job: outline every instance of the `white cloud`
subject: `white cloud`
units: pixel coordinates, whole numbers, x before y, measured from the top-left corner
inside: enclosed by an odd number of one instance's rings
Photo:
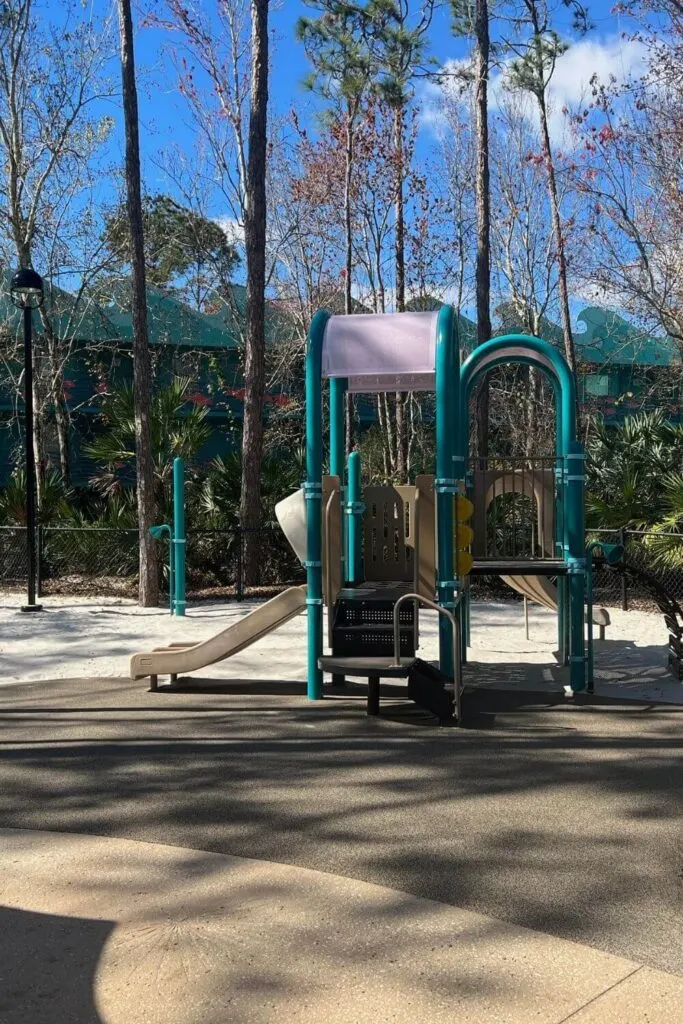
[[[213,219],[225,233],[229,241],[234,244],[239,245],[244,243],[244,227],[237,219],[227,215],[221,215]]]
[[[568,143],[568,132],[563,108],[573,109],[590,99],[593,75],[602,84],[608,85],[612,80],[622,84],[630,78],[644,74],[646,70],[646,48],[641,42],[616,36],[601,39],[587,38],[574,42],[558,60],[548,90],[548,103],[551,133],[554,143],[566,147]],[[467,70],[468,61],[459,59],[445,62],[443,85],[429,85],[423,92],[423,110],[422,123],[438,134],[443,130],[445,122],[442,102],[444,94],[456,101],[462,87],[462,73]],[[508,91],[506,87],[509,64],[491,76],[489,91],[489,104],[492,112],[501,106]],[[527,96],[518,98],[526,117],[536,125],[537,115],[534,104]]]

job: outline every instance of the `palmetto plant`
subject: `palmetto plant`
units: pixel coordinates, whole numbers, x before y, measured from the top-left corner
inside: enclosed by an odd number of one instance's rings
[[[70,519],[73,514],[72,501],[74,493],[65,485],[61,476],[55,469],[46,474],[42,484],[41,495],[40,522],[44,524]],[[26,477],[24,469],[16,468],[6,487],[0,491],[0,524],[25,526],[27,517],[26,508]]]
[[[662,481],[663,491],[661,501],[663,514],[644,541],[656,563],[665,568],[683,568],[683,474],[679,471],[668,474]]]
[[[200,494],[199,510],[204,519],[202,524],[205,528],[218,529],[233,529],[238,524],[241,488],[241,454],[234,452],[225,457],[217,457],[211,463]],[[274,504],[300,486],[305,473],[305,453],[298,449],[293,452],[267,456],[261,463],[261,492],[263,511],[263,523],[274,521]]]
[[[176,378],[169,386],[155,393],[150,408],[150,423],[154,471],[157,484],[157,500],[161,509],[168,513],[173,457],[183,457],[189,465],[210,435],[210,429],[206,422],[207,408],[188,399],[191,382],[188,378]],[[124,386],[107,398],[101,411],[105,429],[86,449],[87,453],[103,466],[91,479],[92,485],[106,497],[122,496],[126,487],[134,478],[135,456],[135,416],[132,386]]]
[[[667,422],[661,409],[627,418],[621,427],[609,429],[600,424],[596,427],[587,447],[587,519],[589,527],[615,529],[623,528],[642,529],[654,527],[675,510],[676,495],[675,478],[683,466],[683,427]]]
[[[642,539],[641,555],[645,550],[655,564],[665,568],[683,568],[683,426],[668,423],[663,412],[658,410],[627,418],[621,427],[609,430],[598,426],[588,446],[588,463],[587,521],[589,528],[644,530],[648,533]]]

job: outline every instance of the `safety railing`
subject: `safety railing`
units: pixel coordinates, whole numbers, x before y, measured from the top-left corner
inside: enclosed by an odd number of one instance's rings
[[[400,608],[405,601],[412,600],[435,611],[449,620],[452,627],[452,649],[454,680],[454,705],[456,722],[460,724],[462,720],[461,713],[462,675],[460,625],[454,612],[417,593],[407,593],[399,597],[394,606],[393,617],[394,661],[395,666],[401,666],[400,639]],[[457,596],[454,603],[454,608],[458,609],[462,596]]]

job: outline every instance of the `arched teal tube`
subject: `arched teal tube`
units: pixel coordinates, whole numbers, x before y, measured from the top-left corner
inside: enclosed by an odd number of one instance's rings
[[[570,446],[576,439],[576,391],[573,377],[563,356],[548,342],[530,335],[512,334],[491,339],[475,349],[461,367],[460,375],[461,397],[461,425],[467,428],[468,402],[474,383],[480,374],[504,363],[521,363],[535,366],[545,371],[559,386],[560,405],[557,442],[558,454],[565,456],[569,453]],[[465,444],[468,434],[461,431],[460,436]]]
[[[459,393],[457,372],[459,360],[458,342],[454,326],[454,312],[451,306],[442,306],[438,316],[435,364],[436,416],[436,477],[434,483],[437,518],[437,598],[440,605],[450,610],[454,608],[455,590],[458,584],[454,577],[453,556],[453,499],[457,491],[457,479],[454,474],[454,460],[456,453],[456,435],[452,426],[459,421],[458,399]],[[441,672],[454,678],[452,626],[447,617],[442,615],[439,619],[439,656]]]
[[[322,672],[319,667],[319,659],[322,654],[322,604],[322,477],[322,354],[324,333],[329,317],[327,311],[318,311],[313,318],[307,340],[306,363],[306,479],[303,485],[306,507],[307,539],[306,571],[307,577],[307,699],[317,700],[323,697]]]
[[[467,459],[469,432],[469,399],[475,382],[482,373],[505,363],[528,364],[540,369],[553,381],[557,412],[556,449],[563,468],[560,489],[563,514],[562,533],[562,556],[567,566],[569,584],[560,586],[559,609],[559,633],[560,649],[564,647],[565,593],[569,598],[570,678],[573,691],[584,690],[586,675],[585,644],[583,628],[585,581],[584,528],[584,487],[583,452],[576,438],[576,388],[573,375],[560,352],[543,339],[521,334],[511,334],[492,339],[477,348],[464,363],[460,372],[459,449],[456,459],[462,461]]]

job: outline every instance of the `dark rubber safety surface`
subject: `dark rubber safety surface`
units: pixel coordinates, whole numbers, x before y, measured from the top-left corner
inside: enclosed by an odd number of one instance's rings
[[[358,685],[316,704],[306,704],[301,683],[247,682],[180,692],[147,692],[143,683],[111,678],[12,685],[0,688],[0,826],[92,833],[178,845],[288,863],[359,878],[484,913],[587,944],[673,972],[683,973],[683,867],[681,810],[683,707],[600,702],[520,708],[513,699],[503,711],[478,715],[472,729],[440,729],[404,699],[403,683],[383,685],[382,718],[365,717],[365,687]]]

